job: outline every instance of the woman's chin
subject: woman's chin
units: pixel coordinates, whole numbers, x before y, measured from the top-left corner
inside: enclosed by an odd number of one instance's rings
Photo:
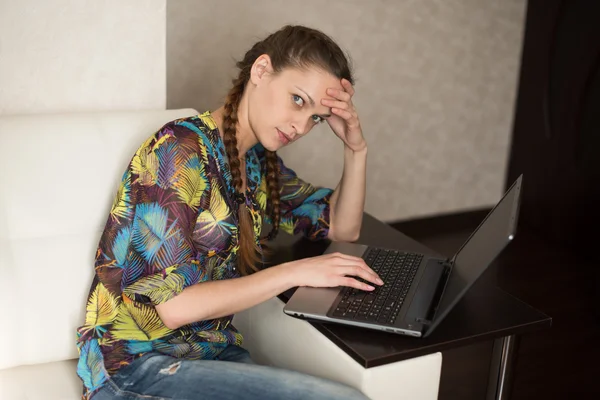
[[[261,142],[262,145],[266,150],[274,152],[277,151],[283,147],[285,146],[278,140],[275,141],[263,142]]]

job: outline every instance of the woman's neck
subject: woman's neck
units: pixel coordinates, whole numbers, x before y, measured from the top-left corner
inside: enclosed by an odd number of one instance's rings
[[[238,123],[236,127],[237,149],[238,147],[239,156],[244,158],[247,152],[259,142],[251,128],[248,117],[248,106],[247,91],[245,91],[238,107]],[[223,124],[224,106],[220,107],[211,113],[216,122],[221,137],[223,137]]]

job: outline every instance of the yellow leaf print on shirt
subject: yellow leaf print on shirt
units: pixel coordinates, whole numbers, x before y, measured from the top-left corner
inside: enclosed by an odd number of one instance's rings
[[[117,217],[126,218],[130,216],[132,212],[130,193],[131,195],[131,172],[128,168],[123,177],[117,193],[114,199],[110,212],[111,217],[116,220]]]
[[[211,130],[217,129],[217,125],[215,121],[212,117],[209,111],[204,113],[199,115],[199,117],[204,124]]]
[[[201,212],[197,220],[197,227],[194,233],[198,235],[198,237],[207,248],[219,248],[223,241],[227,239],[231,235],[234,225],[227,220],[231,217],[231,212],[221,193],[220,187],[217,179],[213,179],[211,184],[210,199],[210,203],[209,208]]]
[[[267,193],[267,188],[266,179],[262,179],[261,183],[256,193],[256,200],[259,205],[260,209],[264,212],[265,209],[266,211],[267,198],[266,191]]]
[[[93,329],[93,337],[98,338],[102,336],[117,315],[119,306],[119,301],[114,295],[109,292],[103,284],[99,282],[89,297],[86,308],[85,324],[82,328],[82,332],[92,333]]]
[[[132,172],[139,176],[135,183],[139,183],[144,186],[151,186],[155,184],[157,179],[158,163],[158,158],[151,148],[143,145],[135,154],[131,162],[131,166]]]
[[[178,170],[175,184],[174,185],[177,191],[178,197],[191,208],[196,211],[197,211],[201,201],[202,195],[205,191],[207,184],[207,179],[205,175],[204,165],[200,161],[197,154],[193,154],[184,165]]]
[[[116,339],[137,340],[144,341],[153,340],[164,336],[172,331],[164,325],[155,308],[151,305],[135,302],[123,294],[123,301],[120,306],[119,314],[111,330],[112,334]]]
[[[292,234],[294,233],[294,223],[292,219],[290,218],[285,218],[287,219],[282,219],[280,222],[280,229],[287,233]]]
[[[157,150],[166,140],[173,137],[173,135],[172,133],[164,132],[164,133],[153,145],[151,149],[153,152]]]

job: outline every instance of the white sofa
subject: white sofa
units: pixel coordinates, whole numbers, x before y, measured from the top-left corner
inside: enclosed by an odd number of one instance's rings
[[[197,114],[191,109],[117,112],[0,116],[0,322],[0,400],[72,400],[81,398],[81,383],[76,374],[76,328],[83,322],[86,296],[92,279],[94,254],[120,177],[136,148],[154,131],[171,119]],[[437,353],[380,367],[364,369],[308,323],[283,315],[281,301],[275,298],[234,317],[234,324],[246,335],[245,345],[258,362],[301,371],[347,383],[361,390],[373,399],[437,399],[441,366],[441,354]],[[286,338],[296,337],[291,344]]]

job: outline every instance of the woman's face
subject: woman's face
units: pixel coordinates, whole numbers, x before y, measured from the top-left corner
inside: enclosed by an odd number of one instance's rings
[[[320,103],[323,98],[333,99],[325,93],[328,88],[334,88],[343,90],[340,80],[330,73],[317,68],[304,69],[288,68],[275,75],[268,56],[261,56],[256,61],[252,69],[250,81],[248,85],[248,116],[250,127],[259,141],[267,150],[275,151],[307,134],[317,124],[323,122],[330,116],[331,110]]]

